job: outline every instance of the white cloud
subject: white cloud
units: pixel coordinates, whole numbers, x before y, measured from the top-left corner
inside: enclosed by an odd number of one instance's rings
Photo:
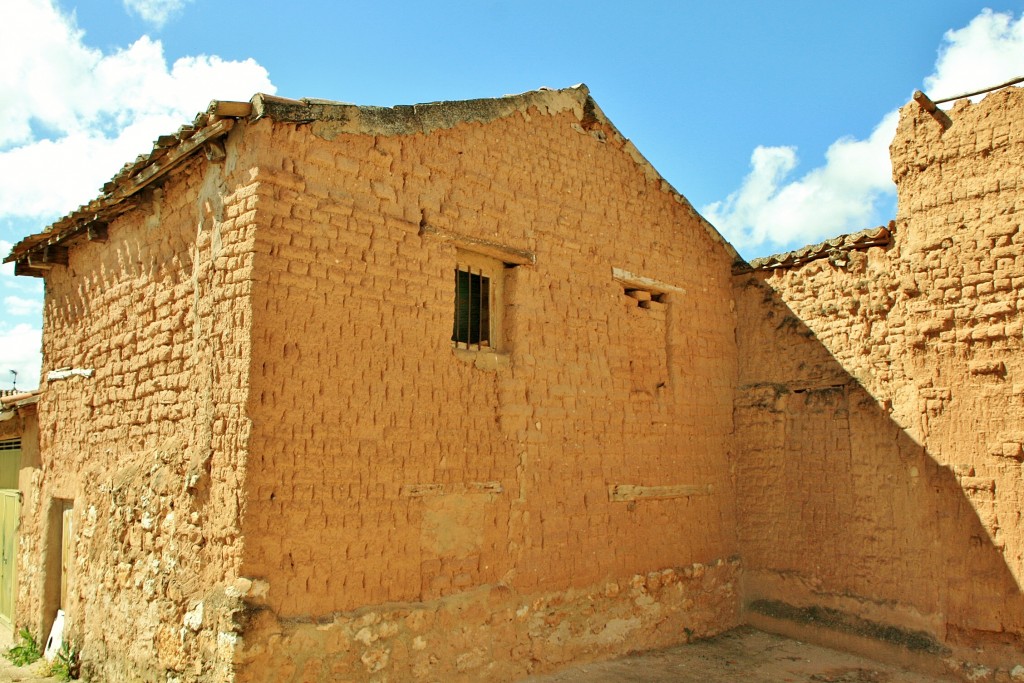
[[[925,91],[934,99],[942,99],[1004,82],[1024,75],[1024,16],[1015,20],[1011,13],[997,13],[986,8],[965,27],[947,32],[936,63],[936,71],[924,80]]]
[[[9,371],[14,370],[17,374],[17,388],[22,389],[33,389],[38,386],[41,367],[41,329],[28,324],[21,324],[10,326],[0,323],[0,388],[10,388],[10,383],[13,378]]]
[[[741,252],[758,254],[794,248],[843,233],[868,228],[877,205],[895,195],[888,152],[898,118],[898,111],[886,113],[866,140],[843,138],[830,145],[823,164],[792,180],[791,176],[797,167],[797,150],[793,147],[757,147],[751,156],[751,170],[739,188],[725,199],[703,206],[701,211]],[[964,28],[946,32],[933,74],[924,79],[925,89],[934,99],[1000,83],[1024,74],[1024,17],[1015,20],[1012,15],[984,10]]]
[[[42,301],[13,295],[9,295],[4,298],[4,304],[9,315],[16,316],[22,316],[41,313],[42,307]]]
[[[4,321],[4,317],[32,317],[38,320],[42,307],[42,283],[36,278],[14,277],[12,264],[3,264],[0,268],[0,292],[6,294],[3,298],[4,310],[0,311],[0,388],[9,389],[14,376],[8,372],[14,369],[17,373],[17,387],[23,389],[32,389],[38,386],[41,363],[41,325],[26,323],[13,324]],[[5,240],[0,240],[0,256],[6,255],[13,245]]]
[[[99,187],[137,154],[151,150],[151,142],[159,135],[172,132],[206,108],[211,99],[248,99],[256,92],[275,92],[266,70],[253,60],[227,61],[215,56],[186,56],[168,65],[160,41],[143,36],[126,48],[109,53],[87,46],[73,18],[61,14],[49,0],[27,0],[17,3],[0,3],[0,61],[7,65],[0,72],[0,215],[52,219],[97,196]],[[16,21],[13,5],[18,4]]]
[[[30,1],[0,3],[0,52],[5,68],[0,71],[0,145],[29,142],[32,138],[31,120],[35,118],[42,125],[60,124],[72,118],[67,95],[75,90],[75,77],[91,63],[95,61],[99,53],[85,47],[81,41],[81,33],[72,21],[60,16],[50,2]]]
[[[162,27],[170,17],[178,14],[192,0],[123,0],[125,8],[131,13],[138,15],[142,19],[158,28]]]
[[[797,165],[796,147],[757,147],[752,154],[750,172],[739,189],[723,200],[703,207],[702,212],[737,248],[751,250],[764,245],[796,245],[815,242],[844,232],[867,227],[880,198],[896,193],[892,183],[888,147],[895,132],[897,113],[892,111],[877,126],[867,140],[844,138],[832,144],[826,152],[826,163],[795,180],[786,181]]]
[[[98,188],[137,155],[152,150],[152,140],[189,122],[214,99],[248,100],[255,92],[276,92],[265,69],[253,60],[233,61],[205,55],[183,57],[169,64],[161,42],[144,36],[122,49],[104,51],[88,45],[73,16],[63,14],[51,0],[20,0],[0,3],[0,119],[0,258],[7,255],[14,241],[99,195]],[[11,317],[38,319],[41,297],[39,280],[14,277],[11,263],[0,268],[0,387],[10,368],[19,371],[19,388],[36,386],[40,364],[41,324],[11,321]],[[175,0],[125,0],[129,7],[149,22],[160,23],[184,3]]]

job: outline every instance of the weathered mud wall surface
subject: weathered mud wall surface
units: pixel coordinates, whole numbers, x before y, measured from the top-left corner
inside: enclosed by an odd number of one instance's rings
[[[259,171],[259,217],[254,283],[251,461],[245,488],[243,575],[254,582],[246,597],[253,610],[239,662],[240,680],[292,680],[342,673],[354,679],[496,680],[552,668],[562,662],[685,640],[687,632],[707,635],[737,624],[734,505],[729,459],[735,355],[729,250],[710,236],[698,216],[643,164],[614,129],[584,109],[584,98],[566,103],[553,93],[548,107],[531,106],[485,121],[379,135],[355,129],[352,120],[297,125],[261,119],[246,131],[265,152]],[[463,253],[535,255],[535,261],[504,268],[504,331],[495,351],[461,352],[452,349],[455,269]],[[613,275],[613,267],[666,285],[664,298],[642,306]]]
[[[142,203],[110,224],[106,241],[81,242],[70,249],[69,266],[55,266],[46,277],[43,374],[60,367],[92,371],[47,383],[38,407],[42,459],[27,481],[20,538],[18,622],[45,639],[61,599],[61,565],[65,566],[66,637],[82,649],[84,671],[95,680],[223,680],[229,675],[235,635],[233,581],[240,558],[238,519],[247,423],[244,412],[249,361],[250,308],[248,302],[253,238],[254,192],[246,161],[235,154],[214,165],[195,159],[142,199]],[[70,527],[68,553],[62,558],[62,527]]]
[[[894,244],[795,267],[736,276],[741,366],[737,401],[739,536],[746,572],[745,601],[753,614],[777,621],[800,621],[950,659],[1009,669],[1024,658],[1024,537],[1022,463],[1024,412],[1024,228],[1024,91],[1007,88],[974,105],[959,103],[949,114],[953,124],[947,129],[913,103],[904,108],[892,152],[900,203]]]

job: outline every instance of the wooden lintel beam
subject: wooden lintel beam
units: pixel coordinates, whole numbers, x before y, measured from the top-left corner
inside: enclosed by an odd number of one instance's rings
[[[36,270],[47,271],[51,269],[54,264],[44,261],[40,256],[30,255],[28,258],[28,267]]]
[[[937,106],[926,94],[919,90],[914,90],[913,97],[914,101],[924,110],[929,113],[932,113],[937,110]]]
[[[250,102],[228,101],[216,101],[209,113],[221,117],[234,117],[241,118],[250,116],[252,111],[252,106]]]
[[[952,121],[946,113],[937,107],[936,103],[931,100],[926,94],[917,89],[913,94],[914,101],[926,112],[941,125],[944,130],[952,125]]]
[[[31,266],[26,259],[16,260],[14,264],[14,275],[19,276],[42,277],[44,273],[39,269]]]
[[[650,500],[660,500],[709,495],[713,492],[712,485],[670,485],[652,486],[619,484],[608,486],[609,502],[626,502],[643,499]]]
[[[28,268],[48,270],[56,266],[64,266],[68,265],[68,248],[64,246],[54,245],[47,245],[38,250],[28,254]]]
[[[489,481],[477,482],[451,483],[447,484],[437,483],[419,483],[402,485],[399,495],[403,497],[418,498],[433,496],[480,494],[501,494],[505,492],[501,483],[497,481]]]
[[[685,289],[681,287],[629,272],[623,269],[612,267],[612,278],[625,286],[660,293],[674,293],[685,294]]]
[[[445,241],[450,241],[467,250],[495,258],[507,264],[520,265],[534,265],[536,261],[536,255],[530,251],[509,246],[481,238],[464,235],[448,230],[425,224],[420,224],[419,235],[433,235]]]

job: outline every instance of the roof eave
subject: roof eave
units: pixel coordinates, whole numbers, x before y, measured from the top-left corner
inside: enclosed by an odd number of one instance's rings
[[[162,178],[173,169],[228,134],[238,119],[248,117],[252,110],[251,102],[213,101],[206,112],[199,114],[192,124],[183,126],[173,135],[162,136],[155,141],[152,151],[126,164],[113,179],[104,185],[100,196],[52,223],[46,231],[24,238],[14,246],[3,262],[15,262],[15,273],[19,275],[40,276],[53,266],[67,264],[66,243],[75,238],[84,236],[91,240],[105,239],[106,224],[135,206],[135,195]]]

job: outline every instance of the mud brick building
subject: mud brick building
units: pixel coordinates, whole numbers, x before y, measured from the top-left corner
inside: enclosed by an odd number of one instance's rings
[[[748,265],[608,121],[583,86],[493,99],[384,108],[256,95],[250,103],[220,102],[120,172],[94,201],[15,246],[10,256],[18,273],[45,277],[44,390],[38,398],[38,458],[22,461],[16,620],[44,637],[60,604],[87,671],[103,681],[509,680],[576,661],[686,641],[746,622],[932,668],[1005,677],[1024,659],[1021,385],[1024,96],[1009,88],[937,117],[910,103],[892,148],[901,206],[894,224]]]

